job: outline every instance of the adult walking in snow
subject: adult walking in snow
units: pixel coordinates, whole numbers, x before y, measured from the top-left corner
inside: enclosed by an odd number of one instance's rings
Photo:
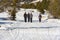
[[[39,16],[39,22],[41,22],[42,15],[40,13]]]
[[[32,22],[33,14],[31,12],[30,17],[30,22]]]
[[[25,11],[24,16],[24,21],[27,22],[27,15]]]
[[[28,22],[30,22],[30,13],[28,13]]]

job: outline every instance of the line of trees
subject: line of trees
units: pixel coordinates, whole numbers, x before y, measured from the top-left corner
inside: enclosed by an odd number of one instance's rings
[[[42,1],[41,3],[40,1],[34,4],[35,3],[25,3],[22,5],[20,6],[23,8],[28,8],[37,9],[42,13],[44,13],[44,9],[48,10],[46,9],[48,9],[49,1],[45,0]]]
[[[43,0],[42,2],[38,2],[34,4],[35,3],[28,3],[28,2],[23,4],[18,7],[22,8],[26,8],[37,9],[42,13],[44,13],[44,9],[49,10],[47,11],[51,11],[50,12],[54,17],[59,18],[60,16],[60,0],[54,0],[52,3],[52,0]],[[12,10],[11,11],[11,15],[12,19],[10,20],[15,20],[16,13],[17,11],[16,12],[17,5],[17,1],[19,0],[12,0],[12,2],[13,6],[10,6],[14,9]],[[6,0],[2,2],[3,4],[7,2],[7,0]],[[1,3],[0,2],[0,4],[1,4]],[[9,3],[9,5],[10,5],[10,4]]]
[[[35,9],[33,8],[37,9],[42,13],[44,13],[44,9],[48,10],[51,14],[52,16],[53,14],[54,18],[60,18],[60,0],[43,0],[42,2],[38,2],[34,4],[32,2],[31,5],[27,3],[22,5],[21,7],[26,8],[32,8]]]
[[[13,9],[7,11],[9,11],[10,12],[11,18],[9,19],[14,20],[15,20],[16,13],[17,11],[16,12],[17,5],[18,4],[16,4],[18,0],[12,0],[12,2],[11,2],[7,1],[9,0],[3,0],[2,2],[1,0],[0,6],[1,4],[0,8],[4,7],[2,8],[6,8],[5,9],[9,7],[9,6]],[[12,7],[11,4],[11,3],[12,3]],[[6,5],[4,5],[5,3]],[[8,4],[6,4],[6,3],[7,3]],[[2,6],[3,7],[1,7],[1,6]]]
[[[35,3],[30,3],[26,2],[22,5],[19,7],[22,8],[20,7],[25,8],[37,9],[42,13],[44,13],[44,9],[47,9],[48,7],[49,2],[46,0],[41,1],[43,2],[38,2],[34,4]],[[11,20],[15,20],[16,13],[17,11],[16,12],[17,4],[18,0],[12,0],[12,4],[14,5],[10,6],[14,9],[12,10],[10,10],[11,18]],[[7,0],[3,0],[2,4],[3,3],[5,3],[9,1]],[[10,4],[9,3],[9,5],[10,5]],[[8,7],[8,6],[7,5],[7,7]]]

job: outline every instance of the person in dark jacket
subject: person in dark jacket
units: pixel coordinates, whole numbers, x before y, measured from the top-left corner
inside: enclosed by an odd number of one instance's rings
[[[33,14],[31,12],[30,17],[30,22],[32,22]]]
[[[28,12],[28,22],[30,22],[30,14]]]
[[[39,22],[41,22],[42,15],[40,13],[39,16]]]
[[[24,21],[27,22],[27,15],[25,11],[24,16]]]

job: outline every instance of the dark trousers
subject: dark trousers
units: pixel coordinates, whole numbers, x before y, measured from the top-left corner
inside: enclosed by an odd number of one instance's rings
[[[41,22],[41,18],[39,18],[39,22]]]
[[[32,18],[30,20],[32,23]]]
[[[28,22],[30,22],[30,18],[28,18]]]
[[[24,18],[24,21],[27,22],[27,18]]]

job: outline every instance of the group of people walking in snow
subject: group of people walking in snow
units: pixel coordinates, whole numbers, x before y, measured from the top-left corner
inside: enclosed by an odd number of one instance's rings
[[[24,20],[26,23],[28,18],[28,22],[32,22],[33,14],[31,13],[26,14],[26,11],[24,14]],[[39,18],[39,22],[41,22],[42,15],[40,13],[38,17]]]
[[[25,11],[24,16],[24,20],[26,23],[28,18],[28,22],[32,22],[33,15],[31,14],[33,13],[28,13],[27,15]]]

